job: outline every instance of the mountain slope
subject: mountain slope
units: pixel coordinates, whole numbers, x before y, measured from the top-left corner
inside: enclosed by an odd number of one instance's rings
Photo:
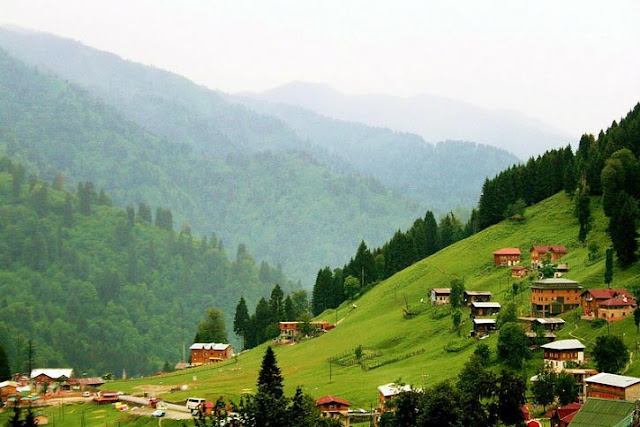
[[[470,209],[480,196],[482,182],[485,177],[492,176],[509,166],[517,163],[518,159],[507,151],[484,145],[467,142],[446,141],[434,145],[425,143],[423,139],[416,135],[327,118],[311,111],[291,105],[266,102],[250,98],[230,97],[258,111],[278,117],[294,130],[299,137],[309,141],[308,150],[331,166],[338,170],[345,165],[350,165],[360,173],[373,176],[387,186],[426,205],[438,214],[460,206]]]
[[[293,82],[261,93],[250,95],[260,99],[296,105],[336,119],[359,122],[374,126],[383,126],[399,131],[410,132],[420,135],[428,142],[435,142],[447,140],[475,141],[508,150],[523,159],[543,152],[547,149],[560,147],[575,139],[578,135],[571,136],[550,126],[516,112],[485,109],[468,104],[430,95],[422,95],[406,98],[402,98],[385,95],[345,95],[325,85],[300,82]]]
[[[430,288],[447,286],[454,277],[464,277],[467,289],[493,291],[494,300],[504,303],[515,300],[522,315],[528,313],[529,305],[528,279],[524,280],[525,291],[514,298],[510,291],[515,280],[510,278],[508,268],[494,268],[492,252],[502,247],[519,247],[525,255],[533,244],[564,244],[570,251],[564,259],[572,268],[567,277],[580,281],[586,288],[603,286],[604,250],[611,243],[605,233],[606,222],[599,203],[594,198],[594,224],[588,240],[599,245],[599,257],[594,261],[588,261],[588,249],[577,242],[578,224],[573,215],[573,203],[565,194],[558,194],[526,210],[524,221],[505,221],[457,243],[406,269],[380,284],[355,302],[346,303],[335,312],[327,311],[317,318],[333,321],[340,319],[338,327],[321,337],[292,346],[276,347],[276,354],[285,379],[286,392],[291,395],[296,385],[303,385],[305,391],[317,397],[327,394],[339,396],[352,402],[355,407],[367,408],[377,400],[377,386],[400,379],[417,386],[433,385],[441,380],[454,378],[479,341],[465,337],[470,329],[469,310],[463,309],[462,339],[451,328],[452,323],[448,308],[436,308],[420,303],[421,298],[428,301]],[[198,370],[198,391],[203,397],[212,398],[222,394],[235,399],[245,388],[253,388],[264,350],[262,346],[240,356],[237,363]],[[586,321],[577,321],[574,312],[563,316],[568,323],[560,333],[560,338],[568,337],[570,332],[585,340],[591,351],[594,335],[606,333],[606,327],[593,329]],[[193,385],[191,372],[157,379],[143,379],[116,384],[120,388],[134,389],[142,384],[188,384]],[[626,270],[615,270],[613,287],[624,286],[632,283],[640,272],[640,264]],[[626,331],[625,340],[629,346],[635,339],[633,320],[629,318],[611,325],[611,332],[620,335]],[[363,362],[371,368],[365,371],[356,364],[349,366],[340,366],[353,357],[354,348],[362,344],[366,353],[375,356]],[[542,357],[538,351],[528,363],[531,371],[540,365]],[[417,315],[409,319],[402,317],[407,304]],[[185,392],[164,396],[176,400],[187,397]],[[485,341],[495,351],[496,338],[495,334]],[[629,372],[640,372],[640,363],[634,361]],[[329,378],[329,358],[334,358],[331,369],[331,382]],[[529,260],[526,254],[523,260],[525,266]]]
[[[291,151],[243,153],[235,151],[217,155],[201,155],[205,148],[188,143],[179,144],[150,132],[124,117],[118,111],[91,96],[85,91],[46,72],[37,72],[0,51],[0,143],[10,155],[47,180],[52,180],[56,172],[61,172],[69,182],[92,180],[97,187],[104,187],[117,205],[122,207],[143,201],[150,205],[168,207],[173,211],[176,224],[189,223],[194,232],[207,235],[213,230],[231,248],[243,241],[258,259],[266,259],[273,265],[281,264],[292,278],[311,280],[318,265],[343,263],[362,238],[377,245],[399,228],[407,226],[421,211],[417,204],[397,196],[374,180],[350,174],[334,173],[305,152]]]

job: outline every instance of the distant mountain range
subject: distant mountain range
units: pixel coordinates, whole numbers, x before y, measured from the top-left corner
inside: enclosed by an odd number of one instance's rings
[[[494,146],[510,151],[522,159],[539,154],[550,148],[559,148],[577,140],[579,135],[570,135],[549,125],[514,111],[488,109],[441,97],[430,95],[421,95],[404,98],[385,95],[346,95],[326,85],[300,82],[294,82],[259,93],[241,95],[269,101],[300,106],[331,118],[385,127],[398,131],[415,133],[423,137],[426,142],[437,142],[447,140],[473,141]]]
[[[21,73],[24,96],[7,87],[13,101],[4,104],[13,118],[1,124],[15,156],[49,180],[57,171],[64,172],[68,182],[91,180],[112,194],[119,207],[140,201],[172,209],[177,225],[187,221],[196,233],[207,234],[214,230],[231,248],[243,241],[258,259],[264,259],[273,265],[281,264],[289,276],[310,283],[319,267],[344,263],[362,238],[372,247],[384,243],[398,228],[406,228],[427,209],[442,213],[457,206],[470,207],[477,201],[483,180],[518,160],[504,151],[474,143],[444,142],[435,146],[426,143],[418,136],[365,125],[329,119],[303,109],[239,99],[197,85],[179,75],[131,62],[73,41],[46,34],[14,29],[0,29],[0,48],[39,71],[22,66],[6,56],[5,82],[18,78],[11,73]]]

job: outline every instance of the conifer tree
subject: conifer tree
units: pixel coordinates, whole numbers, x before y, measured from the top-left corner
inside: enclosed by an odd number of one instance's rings
[[[8,358],[6,353],[2,345],[0,343],[0,382],[11,379],[11,372]]]
[[[271,427],[278,427],[287,425],[286,413],[287,401],[283,391],[283,379],[272,348],[268,346],[263,359],[257,382],[258,391],[255,397],[255,423],[258,426]]]
[[[248,311],[245,299],[241,297],[236,308],[234,319],[233,329],[235,333],[239,336],[243,337],[244,345],[242,346],[246,348],[247,329],[251,326],[250,322],[251,320]]]

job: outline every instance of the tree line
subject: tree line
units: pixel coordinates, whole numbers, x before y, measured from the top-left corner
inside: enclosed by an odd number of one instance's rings
[[[563,190],[575,199],[575,213],[579,223],[579,240],[585,243],[591,225],[590,197],[601,196],[605,215],[609,218],[608,233],[618,260],[622,268],[632,264],[638,257],[637,228],[640,217],[640,185],[640,103],[618,123],[614,121],[607,131],[601,131],[597,138],[589,134],[582,135],[575,154],[570,146],[548,151],[523,163],[511,167],[484,182],[477,208],[472,210],[468,221],[464,224],[450,212],[438,222],[431,211],[427,211],[424,218],[418,218],[406,233],[398,230],[390,240],[382,246],[371,251],[363,240],[353,257],[341,268],[332,269],[328,266],[318,271],[312,295],[312,312],[316,316],[326,309],[338,307],[343,301],[352,298],[363,290],[449,245],[478,232],[505,219],[521,219],[524,209]]]

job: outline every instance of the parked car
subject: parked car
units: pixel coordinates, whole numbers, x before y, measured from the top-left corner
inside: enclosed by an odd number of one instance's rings
[[[165,411],[161,410],[156,410],[151,413],[152,417],[161,417],[165,416]]]
[[[191,397],[187,399],[186,404],[186,408],[192,411],[197,411],[199,405],[202,403],[206,402],[206,399],[202,398],[199,398]]]

